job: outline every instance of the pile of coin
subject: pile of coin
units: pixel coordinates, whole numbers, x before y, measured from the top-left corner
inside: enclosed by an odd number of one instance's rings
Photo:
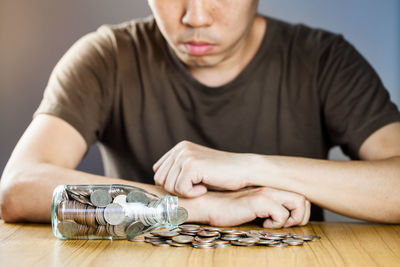
[[[254,246],[282,247],[289,246],[299,246],[308,241],[314,241],[320,239],[320,236],[306,235],[299,235],[290,233],[270,232],[263,230],[252,230],[246,231],[214,227],[200,227],[199,225],[185,224],[174,230],[155,230],[143,236],[139,236],[131,241],[142,241],[150,243],[155,246],[170,247],[190,247],[206,249],[207,248],[214,248],[232,246],[230,245],[247,247]]]
[[[161,226],[166,223],[167,213],[161,199],[154,195],[139,189],[135,190],[124,190],[121,188],[113,188],[109,190],[103,189],[90,189],[84,190],[78,187],[70,187],[65,190],[61,200],[56,207],[55,213],[57,217],[57,229],[62,236],[66,238],[78,238],[101,239],[105,238],[128,239],[132,239],[141,233],[155,228]],[[179,206],[176,224],[182,224],[187,218],[187,211]]]

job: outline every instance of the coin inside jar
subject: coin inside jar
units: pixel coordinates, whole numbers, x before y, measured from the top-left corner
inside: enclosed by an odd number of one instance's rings
[[[133,191],[129,192],[126,198],[126,201],[130,203],[138,203],[136,202],[142,203],[146,205],[149,204],[150,201],[146,195],[146,194],[140,191]]]
[[[75,222],[71,220],[64,220],[66,221],[61,221],[57,226],[58,231],[60,232],[62,236],[70,238],[73,237],[78,234],[79,230],[79,225]]]
[[[111,203],[112,202],[112,198],[108,191],[107,191],[103,189],[96,189],[91,193],[90,198],[91,203],[96,206],[99,207],[104,207]]]
[[[126,229],[126,233],[129,240],[133,239],[134,238],[144,229],[144,225],[140,222],[132,222]]]
[[[112,225],[117,225],[122,223],[125,219],[125,213],[123,208],[120,204],[116,203],[108,204],[104,211],[104,218],[106,221],[108,223]]]

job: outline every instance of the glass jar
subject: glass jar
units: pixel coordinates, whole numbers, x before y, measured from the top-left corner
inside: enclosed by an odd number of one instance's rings
[[[184,222],[188,216],[187,211],[183,208],[178,206],[178,198],[175,196],[168,196],[160,197],[137,187],[126,185],[113,184],[111,185],[60,185],[54,190],[52,202],[52,227],[54,235],[60,239],[64,240],[69,239],[104,239],[115,240],[126,239],[131,240],[139,235],[152,230],[162,228],[169,229],[173,229]]]

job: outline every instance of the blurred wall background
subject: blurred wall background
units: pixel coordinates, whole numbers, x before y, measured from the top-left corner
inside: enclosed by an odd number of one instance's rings
[[[2,172],[11,153],[18,140],[31,120],[32,116],[40,101],[50,73],[59,59],[74,42],[84,34],[94,30],[102,24],[112,24],[151,14],[146,1],[109,0],[71,0],[67,1],[47,0],[26,1],[0,0],[0,172]],[[379,74],[390,93],[393,101],[400,107],[400,2],[396,0],[377,1],[371,0],[307,0],[303,1],[289,0],[260,0],[259,9],[261,13],[293,22],[301,22],[316,27],[324,28],[334,32],[341,33],[366,57]],[[78,168],[82,170],[99,174],[103,172],[101,158],[95,145]],[[345,160],[339,149],[332,149],[330,159]],[[350,220],[327,211],[326,216],[328,220]]]

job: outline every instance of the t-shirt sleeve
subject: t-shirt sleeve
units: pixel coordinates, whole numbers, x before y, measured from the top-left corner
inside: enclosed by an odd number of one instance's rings
[[[355,48],[340,36],[336,36],[322,51],[321,55],[317,85],[319,89],[321,99],[324,124],[326,128],[327,134],[332,144],[341,146],[342,150],[353,159],[359,159],[359,150],[364,141],[372,134],[383,126],[393,122],[400,121],[400,115],[396,106],[391,102],[389,94],[386,90],[377,74],[370,65]]]
[[[56,116],[62,119],[71,125],[80,133],[87,143],[88,147],[99,139],[102,133],[108,118],[112,102],[112,93],[114,88],[116,71],[115,40],[111,29],[106,26],[102,26],[95,32],[87,34],[75,43],[61,59],[55,67],[50,77],[47,85],[40,105],[34,114],[34,117],[40,114],[48,114]]]

